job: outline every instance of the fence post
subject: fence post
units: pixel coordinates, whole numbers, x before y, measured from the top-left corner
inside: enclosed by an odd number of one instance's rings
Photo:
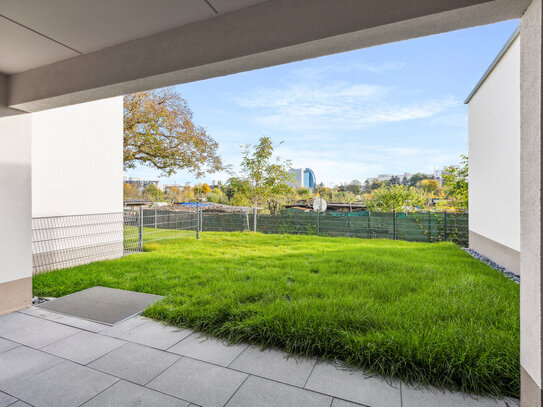
[[[444,233],[444,241],[447,241],[447,211],[444,211],[443,214]]]
[[[396,213],[394,208],[392,213],[393,219],[393,240],[396,240]]]
[[[317,220],[316,224],[317,228],[317,235],[321,234],[320,233],[320,209],[317,209]]]
[[[200,208],[196,207],[196,239],[200,239]]]
[[[155,227],[153,228],[157,229],[157,208],[155,208],[154,221]]]
[[[240,212],[240,233],[243,233],[243,225],[244,219],[243,212]]]
[[[200,208],[200,231],[203,232],[203,208]]]
[[[367,228],[367,234],[366,238],[370,236],[371,232],[371,218],[370,220],[371,215],[371,211],[368,211],[368,215]]]
[[[256,234],[257,231],[257,210],[255,206],[253,209],[253,229]]]
[[[138,234],[138,245],[139,251],[143,251],[143,208],[141,205],[139,208],[139,215]]]
[[[431,213],[432,212],[428,211],[428,238],[431,243]]]

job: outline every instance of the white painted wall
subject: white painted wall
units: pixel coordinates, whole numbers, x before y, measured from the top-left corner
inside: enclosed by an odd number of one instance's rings
[[[122,187],[123,173],[123,97],[118,97],[40,112],[32,115],[32,208],[33,242],[32,246],[34,273],[123,256],[123,191]]]
[[[30,277],[32,273],[31,226],[31,114],[0,118],[0,219],[1,225],[0,248],[0,284],[2,283]]]
[[[122,97],[107,99],[39,112],[32,115],[33,134],[32,139],[32,217],[59,216],[119,212],[123,211],[123,192],[122,188],[123,168],[122,148],[123,144],[123,124]]]
[[[469,131],[469,226],[470,230],[512,249],[520,251],[520,37],[517,36],[495,67],[468,103]]]

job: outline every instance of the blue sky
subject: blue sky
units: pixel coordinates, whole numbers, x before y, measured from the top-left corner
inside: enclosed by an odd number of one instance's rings
[[[468,29],[298,62],[176,86],[177,90],[188,102],[194,113],[195,122],[207,128],[208,132],[220,145],[220,154],[224,161],[238,169],[241,158],[239,145],[255,144],[262,135],[268,136],[278,144],[276,151],[281,158],[291,160],[293,167],[311,167],[318,181],[328,185],[376,176],[383,173],[426,172],[459,162],[459,155],[467,152],[467,108],[463,101],[518,25],[518,20]],[[162,178],[161,183],[209,182],[228,179],[227,173],[211,174],[199,180],[187,172],[180,172],[168,179]],[[157,180],[159,172],[143,166],[124,175]]]

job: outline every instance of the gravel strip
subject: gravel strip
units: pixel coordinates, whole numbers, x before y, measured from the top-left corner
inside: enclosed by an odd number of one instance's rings
[[[44,303],[48,301],[48,299],[43,298],[35,296],[34,296],[32,300],[32,305],[38,305]]]
[[[508,270],[486,257],[471,249],[467,248],[463,248],[463,250],[478,260],[483,262],[493,268],[503,273],[507,277],[511,279],[517,283],[520,283],[520,276]]]

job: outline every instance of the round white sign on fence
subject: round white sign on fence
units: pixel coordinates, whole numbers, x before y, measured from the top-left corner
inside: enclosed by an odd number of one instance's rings
[[[318,197],[313,200],[313,207],[314,211],[317,211],[322,212],[326,211],[327,206],[327,202],[323,199],[319,197]]]

